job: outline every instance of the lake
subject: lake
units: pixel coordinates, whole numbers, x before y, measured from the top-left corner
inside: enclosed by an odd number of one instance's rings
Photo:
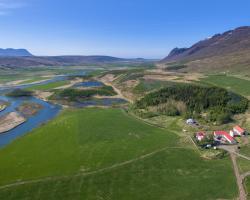
[[[75,84],[74,87],[100,87],[105,85],[101,82],[95,81],[85,81],[87,82],[83,82]]]
[[[86,75],[85,71],[78,74],[73,74],[57,76],[49,80],[46,80],[39,83],[32,83],[21,85],[16,86],[0,87],[0,101],[4,101],[9,103],[8,107],[4,110],[0,112],[0,116],[4,115],[11,112],[15,112],[18,107],[25,102],[31,102],[39,104],[43,107],[37,114],[28,118],[26,122],[15,128],[5,133],[0,134],[0,148],[2,148],[10,143],[14,140],[22,136],[52,119],[58,115],[62,107],[58,105],[53,104],[34,97],[21,97],[15,98],[11,97],[7,97],[4,95],[12,90],[17,89],[23,89],[27,88],[31,86],[40,85],[46,84],[59,81],[66,80],[71,76],[80,75]],[[85,100],[78,102],[73,106],[80,108],[90,106],[110,106],[120,104],[127,103],[127,101],[123,99],[117,98],[105,98],[101,99]],[[83,82],[75,85],[74,87],[99,87],[104,85],[103,83],[96,81],[90,81],[86,82]]]

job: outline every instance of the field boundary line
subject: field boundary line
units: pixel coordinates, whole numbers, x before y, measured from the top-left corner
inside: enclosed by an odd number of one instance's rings
[[[156,154],[164,151],[168,149],[188,149],[185,147],[165,147],[160,149],[159,149],[152,152],[138,157],[130,160],[115,164],[108,167],[107,167],[93,171],[83,173],[75,174],[67,176],[53,177],[47,177],[39,179],[32,180],[22,181],[17,182],[1,186],[0,185],[0,190],[7,189],[12,187],[24,185],[29,184],[37,183],[41,183],[49,181],[55,181],[69,178],[73,178],[83,176],[87,176],[96,174],[100,173],[114,169],[124,166],[125,166],[138,161],[143,160]]]

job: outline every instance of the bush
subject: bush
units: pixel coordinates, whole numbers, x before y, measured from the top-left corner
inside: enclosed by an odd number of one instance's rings
[[[210,110],[208,116],[208,120],[214,122],[216,122],[218,124],[222,124],[227,123],[233,120],[231,119],[232,113],[230,113],[230,111],[224,109],[218,108],[214,108]]]

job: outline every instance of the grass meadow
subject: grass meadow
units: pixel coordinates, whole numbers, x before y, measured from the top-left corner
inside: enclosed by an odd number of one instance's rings
[[[250,192],[249,194],[250,190],[250,177],[247,177],[244,181],[245,190],[247,191],[247,199],[249,200],[250,198]]]
[[[53,82],[45,84],[32,86],[26,89],[31,90],[49,90],[54,89],[58,87],[60,87],[66,85],[70,83],[70,81],[64,80],[66,81],[61,81]]]
[[[224,75],[209,75],[208,77],[201,79],[201,82],[205,83],[210,84],[228,89],[232,91],[240,94],[244,96],[250,96],[250,80],[242,79],[237,77]]]
[[[227,157],[222,159],[212,160],[202,159],[197,151],[180,144],[178,136],[167,129],[161,129],[145,123],[119,109],[109,109],[87,108],[89,109],[71,110],[63,111],[57,118],[17,140],[5,148],[0,150],[0,198],[6,200],[33,200],[38,199],[59,200],[126,200],[131,199],[135,200],[186,199],[235,199],[238,194],[237,187],[230,159]],[[4,188],[2,186],[12,183],[21,183]],[[30,182],[20,182],[34,180]]]

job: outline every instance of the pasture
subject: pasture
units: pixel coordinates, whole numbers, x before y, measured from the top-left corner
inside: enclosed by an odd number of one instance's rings
[[[66,85],[70,83],[70,81],[65,80],[63,81],[58,81],[45,84],[32,86],[27,89],[30,90],[49,90],[54,89],[58,87],[60,87]]]
[[[0,199],[11,200],[33,199],[60,200],[68,199],[80,200],[115,199],[123,200],[131,199],[136,200],[171,199],[233,199],[237,197],[238,193],[232,168],[229,158],[210,160],[202,159],[197,151],[180,144],[178,136],[167,129],[161,129],[145,123],[119,109],[107,109],[90,108],[78,110],[65,110],[55,119],[14,142],[5,148],[0,150]],[[16,183],[7,187],[2,187],[12,183]]]
[[[250,199],[250,178],[248,177],[247,177],[244,182],[245,189],[247,192],[247,199]]]
[[[220,87],[222,87],[245,96],[249,97],[250,95],[250,89],[249,84],[250,86],[250,80],[242,79],[237,77],[224,75],[210,75],[205,78],[203,78],[202,77],[201,82],[208,84],[214,85]]]

